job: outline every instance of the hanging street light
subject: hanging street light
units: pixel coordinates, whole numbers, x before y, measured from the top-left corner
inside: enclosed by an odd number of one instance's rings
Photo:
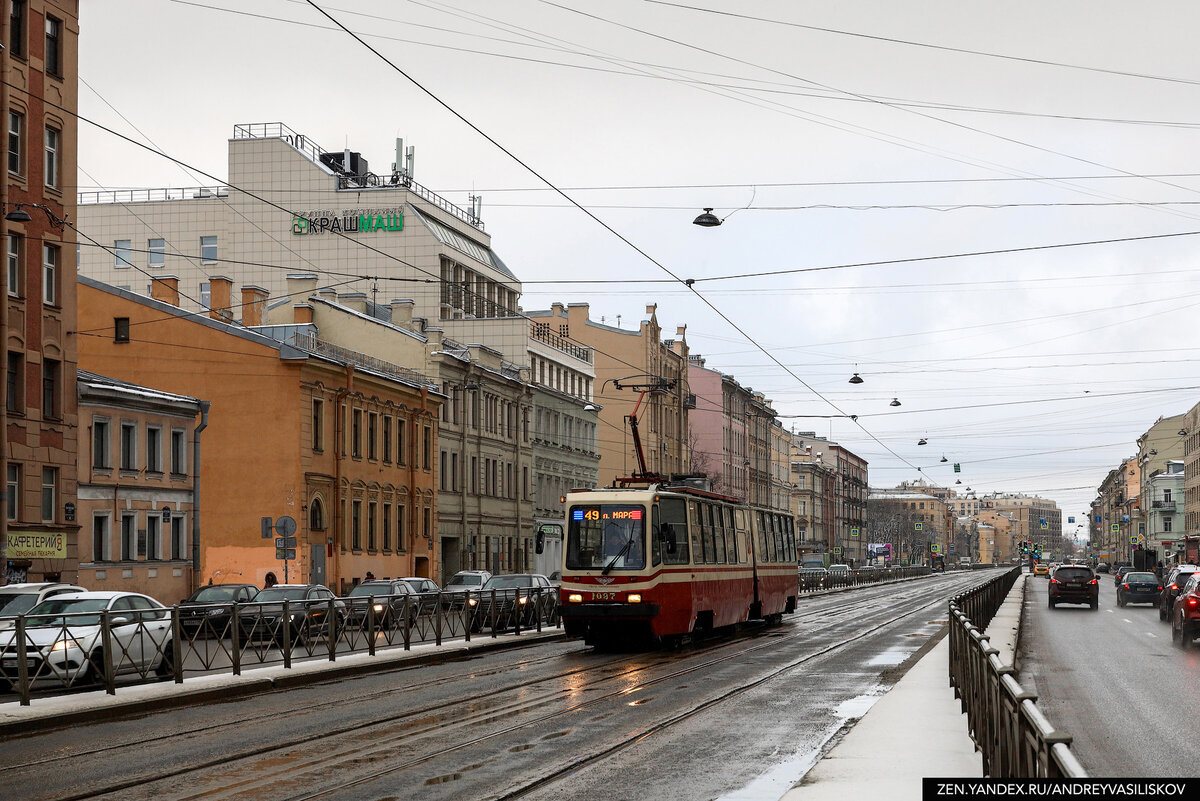
[[[705,208],[703,213],[694,219],[693,224],[703,227],[716,227],[721,225],[723,221],[712,214],[713,208]]]
[[[893,407],[898,407],[902,405],[900,401],[897,398],[893,398],[889,405]]]
[[[848,383],[853,384],[859,384],[864,383],[864,379],[856,372],[849,380]]]

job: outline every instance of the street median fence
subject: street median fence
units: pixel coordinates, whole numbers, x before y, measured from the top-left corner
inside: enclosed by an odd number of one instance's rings
[[[65,615],[17,616],[14,627],[0,632],[0,689],[18,693],[21,705],[29,705],[33,689],[103,688],[114,695],[118,684],[171,679],[182,684],[184,677],[214,673],[240,674],[245,668],[278,663],[290,669],[294,662],[323,658],[334,661],[340,656],[400,647],[407,651],[414,642],[441,645],[445,638],[471,639],[472,634],[532,631],[560,627],[556,590],[534,588],[465,593],[431,593],[400,596],[361,596],[306,602],[301,601],[224,603]]]
[[[1071,737],[1055,729],[1036,705],[1037,696],[1024,690],[1017,681],[1015,668],[1000,663],[998,650],[991,647],[989,636],[982,632],[999,609],[1021,572],[1019,565],[983,585],[955,597],[949,602],[950,682],[967,715],[969,731],[982,755],[984,776],[996,778],[1088,778],[1087,774],[1070,749]]]
[[[798,568],[800,592],[812,592],[842,587],[849,587],[880,583],[932,574],[931,568],[922,566],[903,566],[888,568],[861,568],[849,570],[818,573],[809,568]]]

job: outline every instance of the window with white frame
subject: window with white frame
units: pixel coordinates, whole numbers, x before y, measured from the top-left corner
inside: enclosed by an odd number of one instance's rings
[[[42,471],[42,489],[41,518],[43,522],[56,522],[57,486],[58,468],[46,467]]]
[[[44,185],[51,188],[58,188],[60,173],[61,132],[54,128],[47,126],[45,132]]]
[[[60,247],[46,243],[43,246],[43,302],[48,305],[57,305],[58,299],[58,268]]]
[[[200,240],[201,252],[201,264],[215,264],[218,260],[218,240],[216,236],[201,236]]]
[[[92,468],[103,469],[111,468],[111,450],[110,446],[111,428],[109,419],[96,417],[93,421],[92,428]]]
[[[131,259],[132,241],[127,239],[119,239],[114,241],[114,267],[120,269],[127,269],[133,266]]]
[[[12,174],[20,176],[23,172],[23,149],[25,122],[24,115],[16,111],[10,111],[9,116],[8,145],[8,171]]]
[[[24,238],[20,234],[9,233],[7,237],[7,291],[9,296],[20,298],[23,273]]]
[[[165,267],[165,240],[161,238],[153,238],[148,240],[148,267]]]
[[[200,303],[203,308],[207,309],[211,308],[211,282],[201,282],[199,285]]]
[[[20,491],[21,485],[20,479],[21,467],[18,463],[9,462],[7,466],[7,494],[6,498],[7,512],[7,520],[12,521],[18,520],[21,503]]]

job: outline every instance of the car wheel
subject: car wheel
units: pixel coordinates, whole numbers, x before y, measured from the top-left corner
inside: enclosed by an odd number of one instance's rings
[[[173,678],[174,674],[174,669],[171,658],[169,654],[164,654],[158,665],[155,669],[155,673],[158,677],[165,678]]]
[[[102,648],[97,648],[92,654],[88,661],[84,671],[80,675],[78,682],[85,685],[94,684],[104,684],[103,668],[104,664],[104,653]]]
[[[1122,596],[1118,595],[1117,599],[1117,603],[1118,607],[1124,607],[1126,604],[1126,602]]]
[[[1177,629],[1173,620],[1170,622],[1171,630],[1171,636],[1173,644],[1178,645],[1180,637]]]
[[[1052,609],[1056,607],[1056,603],[1052,598],[1048,600],[1048,607]]]
[[[1160,621],[1166,621],[1167,617],[1166,609],[1160,604],[1159,607],[1159,617]]]
[[[1180,640],[1179,645],[1184,650],[1192,649],[1194,637],[1194,633],[1191,628],[1187,625],[1186,621],[1181,621],[1180,628]]]
[[[1093,610],[1098,610],[1098,599],[1094,599],[1090,601],[1090,608]]]

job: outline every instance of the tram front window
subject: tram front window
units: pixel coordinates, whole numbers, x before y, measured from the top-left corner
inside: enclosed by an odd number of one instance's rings
[[[571,507],[567,536],[565,566],[572,570],[639,570],[645,568],[645,509],[637,505],[603,504]]]

